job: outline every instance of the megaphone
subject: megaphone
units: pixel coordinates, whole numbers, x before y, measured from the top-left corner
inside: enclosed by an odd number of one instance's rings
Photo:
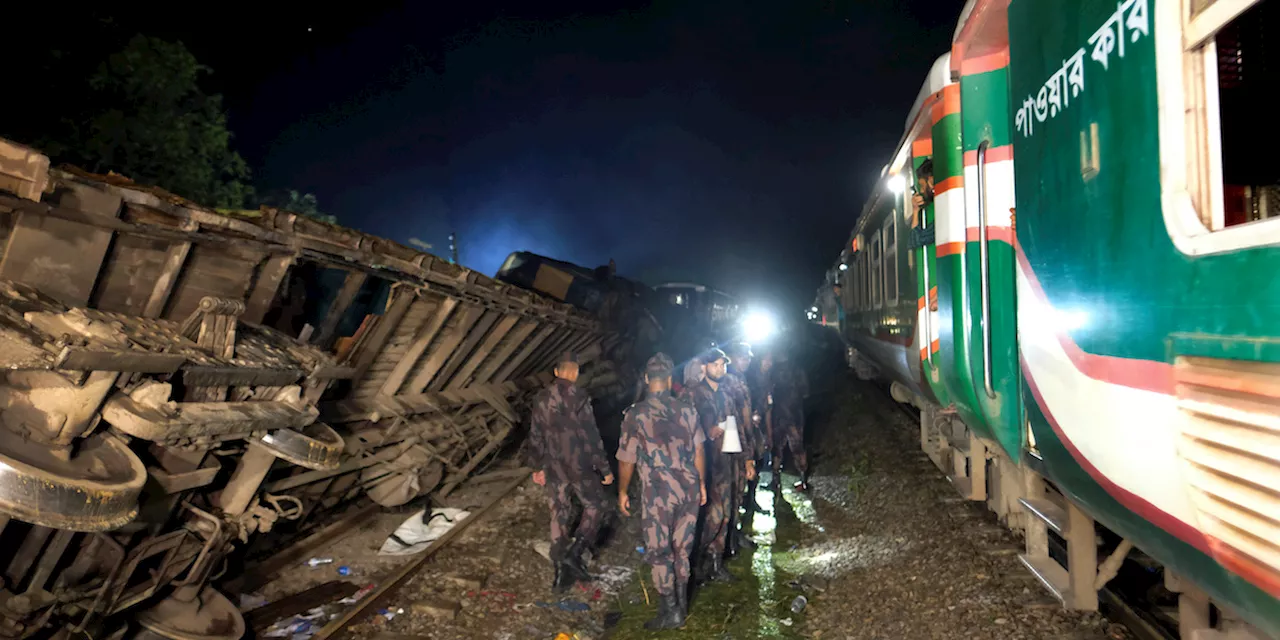
[[[724,434],[721,451],[723,453],[742,453],[742,448],[735,416],[728,416],[724,423]]]

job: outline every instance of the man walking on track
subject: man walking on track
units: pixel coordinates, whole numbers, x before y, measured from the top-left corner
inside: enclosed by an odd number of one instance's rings
[[[574,385],[580,370],[574,354],[564,353],[556,366],[554,382],[536,396],[532,410],[530,432],[525,451],[526,465],[539,470],[532,475],[535,483],[546,486],[551,511],[551,557],[555,572],[553,588],[561,592],[575,582],[591,580],[582,557],[595,544],[608,509],[608,499],[601,485],[611,485],[614,479],[601,441],[588,394]],[[582,506],[582,515],[576,531],[572,529],[574,497]]]
[[[700,545],[709,563],[706,578],[712,581],[729,582],[735,579],[725,568],[724,563],[731,514],[737,507],[736,486],[742,452],[726,451],[726,436],[732,420],[735,429],[734,403],[723,381],[729,359],[720,349],[712,349],[701,358],[706,366],[706,378],[693,388],[692,396],[699,423],[710,444],[707,464],[709,476],[707,485],[708,501],[703,523]]]
[[[773,402],[772,409],[772,418],[774,437],[773,466],[774,477],[779,479],[784,449],[789,449],[793,460],[802,479],[794,485],[803,492],[808,490],[809,469],[804,444],[805,416],[804,402],[809,394],[807,377],[791,358],[785,346],[776,351],[771,377]]]
[[[624,417],[617,456],[619,467],[618,504],[624,516],[630,516],[628,489],[634,470],[638,464],[642,485],[643,531],[646,562],[650,565],[652,581],[659,596],[658,615],[644,624],[647,629],[670,629],[682,627],[686,616],[690,567],[689,556],[694,544],[699,506],[706,503],[703,437],[692,406],[670,394],[671,375],[674,364],[664,353],[651,357],[646,366],[645,377],[649,392],[645,399],[629,408]]]

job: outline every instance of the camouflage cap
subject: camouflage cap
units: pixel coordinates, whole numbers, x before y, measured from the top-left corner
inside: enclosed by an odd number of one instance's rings
[[[673,370],[675,365],[671,358],[664,353],[660,352],[653,356],[647,361],[645,369],[645,375],[650,376],[665,377],[670,375]]]
[[[710,364],[715,362],[718,360],[724,360],[726,365],[731,362],[730,358],[725,353],[725,352],[717,348],[712,348],[702,354],[701,361],[705,364]]]

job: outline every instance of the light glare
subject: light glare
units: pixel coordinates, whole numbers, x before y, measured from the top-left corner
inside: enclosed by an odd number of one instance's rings
[[[901,194],[905,189],[905,180],[901,174],[895,174],[888,179],[886,183],[888,188],[895,194]]]
[[[749,314],[743,319],[743,330],[745,339],[749,342],[758,342],[768,339],[776,330],[776,324],[772,316],[763,312],[757,311]]]

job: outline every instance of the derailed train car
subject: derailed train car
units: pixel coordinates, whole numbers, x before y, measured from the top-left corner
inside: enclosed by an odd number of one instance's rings
[[[325,515],[361,496],[392,507],[435,491],[448,493],[504,445],[527,394],[546,382],[556,353],[570,348],[584,355],[583,385],[617,384],[609,363],[598,358],[614,341],[592,316],[395,243],[281,211],[265,209],[248,216],[222,214],[122,179],[52,169],[40,153],[0,139],[0,538],[0,638],[157,636],[183,640],[236,640],[245,633],[243,618],[216,586],[233,568],[323,521]]]
[[[1280,229],[1274,137],[1266,109],[1280,61],[1267,39],[1280,22],[1276,1],[1142,0],[1066,2],[969,0],[949,53],[934,65],[909,116],[905,134],[838,262],[841,324],[852,364],[863,376],[890,379],[895,398],[921,407],[921,445],[969,499],[984,501],[1028,540],[1023,561],[1068,607],[1096,609],[1100,590],[1132,559],[1161,572],[1152,614],[1190,637],[1280,637],[1280,312]],[[920,167],[930,162],[935,186],[921,216],[912,202]],[[1176,593],[1176,609],[1160,600]]]

